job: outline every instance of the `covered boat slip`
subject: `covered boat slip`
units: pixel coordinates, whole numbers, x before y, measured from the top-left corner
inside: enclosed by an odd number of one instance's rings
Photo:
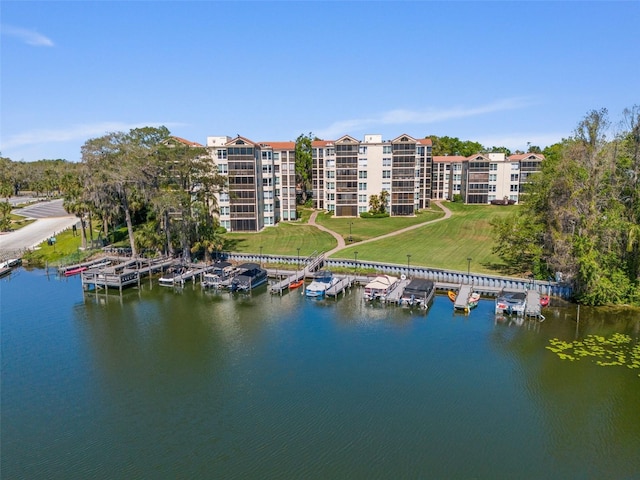
[[[495,304],[495,314],[505,314],[509,315],[514,314],[520,316],[524,316],[526,307],[528,291],[520,290],[502,290],[497,296]],[[538,306],[539,304],[539,296],[538,298]]]
[[[248,292],[257,287],[267,282],[268,278],[267,270],[262,269],[257,263],[245,263],[237,267],[236,272],[231,281],[228,288],[233,291],[243,291]]]
[[[201,282],[201,288],[226,288],[229,284],[236,270],[236,269],[230,262],[224,261],[216,261],[208,272],[203,275]]]
[[[364,299],[370,301],[377,300],[386,301],[393,290],[394,291],[399,285],[398,277],[387,275],[379,275],[365,285]],[[402,280],[407,281],[404,277]]]
[[[418,306],[422,308],[427,308],[429,303],[433,298],[435,294],[435,283],[429,280],[417,278],[413,278],[404,288],[399,304],[406,306]]]

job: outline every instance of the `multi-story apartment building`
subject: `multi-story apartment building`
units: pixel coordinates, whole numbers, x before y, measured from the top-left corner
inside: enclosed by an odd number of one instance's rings
[[[313,207],[333,212],[336,217],[354,217],[369,210],[370,196],[388,192],[387,211],[393,216],[413,215],[420,209],[428,207],[431,199],[453,199],[455,195],[461,195],[465,203],[484,204],[504,198],[517,202],[521,199],[522,184],[527,182],[527,176],[539,170],[543,156],[538,154],[513,155],[508,157],[501,153],[478,154],[467,157],[456,156],[432,157],[431,139],[417,139],[407,135],[401,135],[392,140],[383,140],[380,134],[367,134],[362,141],[348,135],[335,140],[318,140],[312,142],[312,188]],[[295,142],[254,142],[244,137],[211,136],[207,140],[207,146],[221,174],[229,177],[228,188],[218,199],[221,225],[231,231],[257,231],[282,221],[288,221],[297,219],[296,206]]]
[[[469,157],[455,156],[437,156],[433,158],[433,198],[452,200],[455,195],[460,195],[465,203],[474,204],[487,204],[494,200],[506,199],[518,203],[521,199],[523,190],[522,186],[528,182],[527,178],[530,174],[541,171],[541,163],[544,158],[542,154],[519,154],[506,157],[504,153],[487,153],[473,155]]]
[[[419,209],[429,205],[431,193],[431,141],[427,139],[415,139],[407,135],[402,135],[391,141],[383,141],[381,135],[369,134],[361,141],[347,135],[333,141],[316,141],[312,142],[313,188],[314,207],[334,212],[335,216],[344,217],[354,217],[369,210],[369,198],[384,191],[389,193],[388,211],[392,215],[413,215]]]
[[[210,136],[207,140],[207,147],[216,164],[220,174],[228,177],[228,189],[218,196],[218,205],[221,226],[230,231],[260,231],[266,226],[273,226],[281,220],[296,220],[295,149],[295,142],[254,142],[244,137]]]

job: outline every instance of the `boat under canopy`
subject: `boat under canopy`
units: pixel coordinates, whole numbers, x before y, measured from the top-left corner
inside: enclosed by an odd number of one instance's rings
[[[428,304],[432,299],[435,293],[435,284],[433,281],[419,278],[413,278],[405,288],[402,295],[400,303],[407,306],[418,306],[422,308],[427,308]]]
[[[383,299],[394,289],[395,289],[398,283],[398,278],[393,276],[384,275],[377,276],[365,286],[364,297],[367,300]]]

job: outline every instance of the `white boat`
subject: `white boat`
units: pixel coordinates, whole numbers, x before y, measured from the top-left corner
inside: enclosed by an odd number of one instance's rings
[[[222,261],[218,261],[213,264],[213,269],[205,274],[204,275],[201,284],[202,288],[223,288],[228,286],[234,273],[235,269],[230,262]]]
[[[319,298],[324,296],[327,290],[337,283],[339,280],[333,276],[332,272],[328,270],[321,270],[314,275],[313,280],[305,289],[305,295],[308,297],[314,297]]]
[[[187,274],[191,271],[186,267],[182,266],[178,266],[171,269],[166,272],[159,280],[159,284],[162,286],[169,286],[182,285],[184,284],[184,280],[183,276]]]
[[[503,314],[510,315],[514,314],[520,316],[524,315],[526,307],[526,292],[517,290],[502,290],[496,298],[495,310],[495,314]]]
[[[9,268],[17,266],[21,264],[21,259],[19,258],[15,258],[13,259],[9,259],[5,261],[0,263],[0,268]]]
[[[398,284],[398,278],[393,276],[385,275],[379,275],[366,285],[364,291],[364,299],[370,301],[378,299],[384,300],[390,292],[394,290]]]

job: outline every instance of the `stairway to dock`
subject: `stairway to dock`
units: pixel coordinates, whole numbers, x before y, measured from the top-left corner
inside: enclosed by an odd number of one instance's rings
[[[282,294],[283,291],[288,289],[291,283],[312,276],[315,271],[324,264],[325,258],[325,254],[321,254],[317,255],[313,255],[308,258],[305,267],[300,271],[296,271],[296,273],[289,276],[279,282],[275,283],[270,286],[270,292],[273,293]]]

